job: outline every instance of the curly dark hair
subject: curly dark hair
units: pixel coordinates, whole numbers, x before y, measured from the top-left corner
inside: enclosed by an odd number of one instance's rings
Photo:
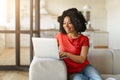
[[[59,31],[65,34],[66,34],[66,32],[63,27],[63,21],[66,16],[69,16],[72,24],[74,25],[75,29],[78,33],[84,32],[86,29],[86,23],[87,23],[81,11],[79,11],[75,8],[71,8],[66,10],[65,10],[61,16],[58,16],[58,21],[60,25]]]

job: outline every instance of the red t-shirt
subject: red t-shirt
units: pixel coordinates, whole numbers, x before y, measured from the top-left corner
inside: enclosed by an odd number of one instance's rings
[[[89,46],[89,41],[88,37],[83,35],[82,33],[80,36],[80,37],[74,39],[67,37],[67,35],[66,34],[62,34],[60,31],[56,36],[59,46],[60,51],[67,52],[72,53],[70,54],[80,55],[82,47],[85,46]],[[81,71],[85,66],[89,64],[89,61],[86,59],[84,63],[77,63],[68,58],[64,58],[64,62],[66,63],[67,69],[68,74],[76,73]]]

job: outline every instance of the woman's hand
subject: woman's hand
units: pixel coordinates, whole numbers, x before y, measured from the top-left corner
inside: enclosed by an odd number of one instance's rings
[[[62,58],[67,57],[68,58],[75,62],[80,63],[84,63],[85,59],[86,60],[88,52],[88,48],[90,47],[87,46],[83,46],[81,51],[80,55],[76,55],[71,53],[65,52],[60,52],[59,54],[61,59]]]
[[[59,54],[60,58],[64,58],[68,56],[69,53],[65,52],[59,52]]]

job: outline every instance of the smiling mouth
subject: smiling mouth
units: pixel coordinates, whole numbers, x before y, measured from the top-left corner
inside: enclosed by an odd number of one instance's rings
[[[64,31],[69,32],[70,32],[70,29],[67,29]]]

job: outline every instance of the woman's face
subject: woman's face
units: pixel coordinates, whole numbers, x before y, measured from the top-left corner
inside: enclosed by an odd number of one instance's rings
[[[68,33],[72,33],[76,32],[73,24],[72,24],[69,16],[66,16],[64,19],[63,23],[63,27],[67,34]]]

